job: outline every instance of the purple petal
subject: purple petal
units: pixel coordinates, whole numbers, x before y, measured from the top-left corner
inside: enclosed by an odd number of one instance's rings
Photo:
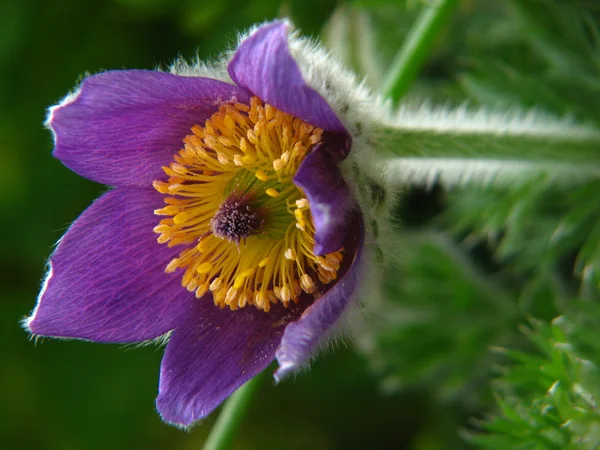
[[[51,109],[48,122],[55,135],[55,145],[54,156],[80,175],[100,183],[117,186],[148,186],[153,180],[165,178],[160,166],[170,164],[174,154],[183,146],[182,141],[194,124],[201,124],[215,112],[221,103],[234,99],[248,103],[248,93],[243,89],[220,81],[204,78],[179,76],[161,72],[132,70],[128,71],[110,71],[86,78],[74,98],[69,98],[61,104]]]
[[[241,43],[228,67],[229,74],[235,83],[247,89],[264,101],[279,109],[327,131],[347,133],[345,128],[325,100],[304,81],[299,68],[289,51],[287,34],[288,26],[285,22],[277,21],[260,27]]]
[[[351,260],[345,260],[341,270],[340,279],[322,296],[313,304],[305,310],[300,319],[288,325],[286,329],[281,343],[276,353],[279,366],[274,378],[278,381],[304,364],[330,329],[340,317],[350,300],[358,284],[362,271],[362,264],[364,231],[361,214],[356,213],[349,222],[356,227],[348,234],[344,243],[346,258],[353,256]]]
[[[347,226],[347,211],[353,207],[351,192],[342,175],[333,155],[324,144],[319,144],[304,159],[300,165],[293,180],[295,184],[303,190],[309,201],[311,213],[315,224],[315,243],[313,252],[318,255],[334,252],[341,248]]]
[[[182,426],[187,426],[206,416],[237,388],[266,368],[273,359],[287,323],[298,318],[305,306],[295,305],[288,309],[275,304],[268,314],[251,306],[235,311],[217,308],[208,296],[197,301],[187,319],[171,336],[162,362],[157,407],[165,421]]]
[[[59,337],[80,338],[103,342],[136,342],[155,338],[173,329],[181,316],[188,312],[194,296],[181,286],[181,274],[166,274],[164,270],[167,264],[180,250],[156,243],[156,235],[152,230],[159,220],[152,212],[163,205],[163,196],[150,189],[118,188],[105,194],[93,203],[75,222],[63,237],[50,260],[50,269],[36,307],[26,326],[34,334]]]

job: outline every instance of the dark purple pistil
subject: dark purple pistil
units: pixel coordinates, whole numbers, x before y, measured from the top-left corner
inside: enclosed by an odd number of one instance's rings
[[[263,221],[262,215],[258,209],[252,207],[247,199],[239,199],[233,196],[223,202],[214,216],[211,222],[213,234],[218,237],[229,240],[231,242],[239,243],[241,239],[251,235],[260,233],[262,227]]]

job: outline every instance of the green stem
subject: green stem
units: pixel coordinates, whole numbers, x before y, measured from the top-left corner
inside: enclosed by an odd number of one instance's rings
[[[448,21],[460,0],[430,0],[433,4],[425,7],[405,39],[404,43],[394,59],[383,82],[383,94],[395,103],[402,97],[416,76],[424,61],[439,32]]]
[[[220,414],[207,439],[204,446],[204,450],[224,450],[229,448],[253,396],[256,392],[262,378],[262,373],[257,375],[233,393],[225,403]]]

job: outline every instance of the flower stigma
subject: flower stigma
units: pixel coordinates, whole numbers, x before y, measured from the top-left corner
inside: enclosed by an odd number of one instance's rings
[[[183,139],[184,147],[174,155],[174,161],[162,170],[169,176],[167,181],[153,181],[154,188],[165,196],[166,206],[154,211],[156,215],[165,216],[153,230],[160,235],[157,242],[170,246],[187,245],[177,258],[170,261],[165,270],[168,274],[183,268],[182,285],[199,298],[211,291],[216,305],[222,308],[228,305],[232,310],[251,305],[268,313],[272,304],[280,302],[286,307],[292,302],[297,303],[303,293],[317,297],[323,286],[335,280],[343,257],[343,249],[319,257],[313,253],[315,231],[308,200],[300,188],[293,183],[293,178],[303,159],[322,138],[323,131],[253,97],[248,105],[240,103],[223,104],[203,125],[193,125],[192,133]]]

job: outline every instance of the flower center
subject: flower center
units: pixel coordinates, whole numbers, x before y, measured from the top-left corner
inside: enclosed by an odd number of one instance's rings
[[[174,155],[174,162],[163,169],[169,177],[167,181],[155,181],[152,186],[165,196],[166,207],[156,210],[154,214],[166,216],[153,230],[159,234],[158,242],[169,246],[186,245],[185,249],[167,265],[166,272],[183,269],[182,285],[199,298],[211,290],[215,305],[234,309],[251,305],[268,312],[272,304],[280,302],[286,307],[292,302],[298,302],[302,295],[318,296],[323,286],[335,280],[342,260],[342,250],[319,257],[312,252],[315,232],[308,200],[292,180],[302,160],[321,139],[323,131],[252,97],[250,105],[237,103],[224,105],[202,125],[193,125],[191,134],[184,138],[184,148]]]
[[[263,220],[259,211],[251,207],[244,199],[239,199],[235,194],[223,202],[214,216],[211,221],[212,232],[214,236],[239,244],[241,239],[260,232]]]

